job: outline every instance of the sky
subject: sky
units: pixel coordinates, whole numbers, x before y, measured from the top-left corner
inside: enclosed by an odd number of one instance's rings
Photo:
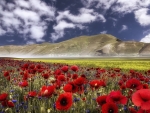
[[[85,35],[88,36],[102,34],[110,34],[124,41],[138,41],[148,43],[150,43],[150,0],[0,0],[0,46],[7,45],[19,45],[34,44],[38,44],[46,42],[52,43],[56,43],[70,39],[76,37]]]

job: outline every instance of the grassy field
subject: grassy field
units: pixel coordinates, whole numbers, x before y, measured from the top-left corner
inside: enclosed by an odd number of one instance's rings
[[[54,59],[42,58],[44,59],[40,58],[38,59],[34,58],[36,59],[26,59],[24,60],[29,60],[38,62],[38,61],[50,63],[60,63],[72,65],[76,64],[77,65],[85,67],[92,67],[109,68],[120,68],[124,70],[128,70],[132,69],[140,71],[147,70],[149,70],[150,68],[150,58],[60,58]]]

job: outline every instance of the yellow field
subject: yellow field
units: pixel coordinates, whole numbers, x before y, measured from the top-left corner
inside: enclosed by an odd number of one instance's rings
[[[26,60],[36,61],[36,62],[40,61],[50,63],[60,63],[72,65],[77,65],[85,67],[93,67],[108,68],[120,68],[124,70],[128,70],[132,69],[141,71],[145,70],[149,70],[150,68],[150,59],[137,59],[131,58],[133,59],[116,58],[112,59],[113,58],[109,59],[105,58],[106,59],[43,59],[39,58],[41,59],[28,59]]]

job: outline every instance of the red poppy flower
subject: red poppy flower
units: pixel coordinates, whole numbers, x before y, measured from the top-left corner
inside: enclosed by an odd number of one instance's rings
[[[97,97],[96,102],[97,100],[98,105],[101,106],[106,103],[106,101],[107,95],[105,95]]]
[[[119,68],[115,68],[114,71],[116,72],[120,72],[122,70]]]
[[[35,97],[37,95],[36,91],[30,91],[28,94],[29,97]]]
[[[2,93],[4,94],[0,94],[0,101],[3,101],[7,99],[8,94],[6,93]]]
[[[101,85],[99,80],[94,80],[90,81],[90,85],[92,89],[93,88],[98,89]]]
[[[5,72],[4,73],[5,78],[6,77],[10,75],[8,71],[7,71]]]
[[[63,88],[64,91],[67,92],[72,92],[72,85],[70,84],[66,84]]]
[[[78,87],[73,83],[75,82],[69,82],[69,83],[72,87],[72,93],[76,93],[78,91]]]
[[[72,98],[72,94],[67,92],[66,93],[60,94],[57,100],[56,101],[56,109],[59,110],[69,110],[72,105],[73,102]]]
[[[119,87],[120,86],[124,83],[123,80],[120,80],[118,83]]]
[[[54,71],[54,74],[57,75],[61,75],[61,71],[62,70],[58,69]]]
[[[100,86],[106,87],[106,82],[104,80],[100,80]]]
[[[139,109],[137,113],[150,113],[150,110],[145,110]]]
[[[34,63],[33,65],[32,63],[29,67],[30,69],[34,69],[35,67]]]
[[[60,69],[64,72],[67,72],[68,70],[68,66],[64,66]]]
[[[29,76],[28,72],[25,72],[23,75],[23,80],[27,80]]]
[[[109,103],[107,103],[102,106],[102,113],[118,113],[118,108],[116,104],[111,102]]]
[[[9,100],[10,101],[6,100],[4,101],[2,101],[1,104],[3,107],[7,107],[11,108],[14,107],[14,103],[13,102]]]
[[[48,79],[50,75],[49,73],[45,73],[43,74],[42,75],[42,76],[44,79]]]
[[[23,68],[27,69],[29,65],[28,63],[27,63],[23,65]]]
[[[140,109],[146,110],[150,110],[150,89],[143,89],[139,90],[134,93],[133,92],[132,98],[132,102],[135,104],[133,105],[139,106],[142,108]]]
[[[19,86],[24,87],[28,86],[28,82],[27,81],[23,81],[19,83]]]
[[[127,98],[125,96],[124,97],[120,91],[114,91],[110,92],[110,93],[107,98],[106,101],[107,102],[113,102],[119,104],[126,104],[127,102]]]
[[[60,81],[65,81],[66,80],[65,75],[60,75],[56,78]]]
[[[145,83],[144,85],[143,83],[143,89],[149,89],[149,85]]]
[[[132,78],[134,79],[129,79],[126,83],[126,87],[132,89],[137,89],[137,90],[142,88],[142,85],[138,79]]]
[[[120,87],[120,89],[123,89],[121,90],[126,89],[126,85],[124,84],[123,83]]]
[[[135,70],[132,70],[131,68],[130,73],[135,73]]]
[[[8,101],[7,102],[7,106],[10,108],[14,107],[14,103],[10,100]]]
[[[40,91],[39,96],[50,97],[51,97],[55,90],[55,87],[53,86],[43,86]]]
[[[80,86],[84,84],[85,82],[85,78],[83,77],[78,77],[78,78],[74,80],[74,83],[78,86]]]
[[[78,78],[78,74],[73,74],[72,77],[72,79],[77,79]]]
[[[39,64],[37,65],[36,66],[37,69],[41,69],[43,67]]]
[[[71,65],[71,70],[75,72],[78,71],[78,66],[74,65],[72,67]]]

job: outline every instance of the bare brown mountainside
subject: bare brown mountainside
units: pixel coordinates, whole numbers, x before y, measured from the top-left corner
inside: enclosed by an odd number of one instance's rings
[[[36,44],[20,46],[13,45],[5,46],[0,46],[0,52],[1,56],[8,56],[8,57],[12,55],[23,55],[42,56],[57,56],[61,55],[74,56],[106,56],[104,55],[111,56],[125,56],[123,55],[131,56],[135,55],[142,56],[149,56],[150,54],[150,43],[145,43],[133,41],[122,41],[115,37],[111,35],[107,34],[99,34],[101,35],[87,36],[82,36],[73,38],[66,41],[63,41],[59,43],[48,43]]]

